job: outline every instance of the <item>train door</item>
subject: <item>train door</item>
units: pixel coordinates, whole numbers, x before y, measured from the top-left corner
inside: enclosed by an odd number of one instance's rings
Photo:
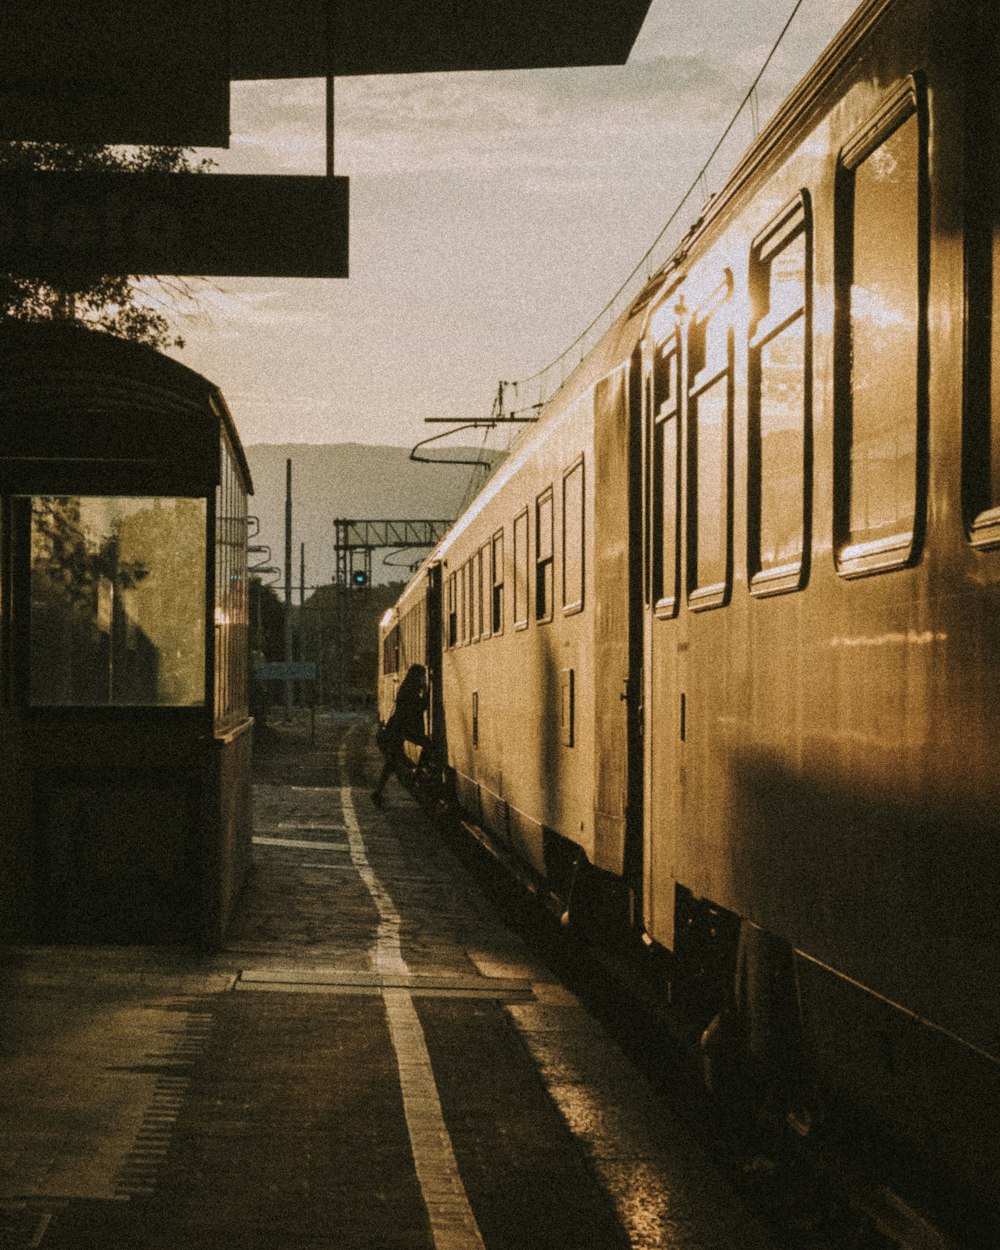
[[[443,620],[443,580],[441,564],[435,562],[427,571],[425,608],[426,650],[425,663],[430,694],[428,733],[434,746],[436,758],[443,760],[447,758],[446,750],[442,682]]]
[[[684,741],[686,734],[686,615],[682,608],[681,561],[683,453],[681,401],[682,341],[673,307],[678,301],[675,293],[652,319],[651,345],[644,363],[645,549],[643,659],[645,721],[644,726],[644,922],[647,932],[663,946],[673,949],[677,827],[680,817]]]
[[[635,359],[597,384],[594,396],[595,461],[594,512],[595,665],[595,862],[598,867],[624,877],[637,888],[641,846],[640,689],[641,643],[641,434],[640,359]]]
[[[670,293],[650,321],[646,433],[649,465],[648,516],[649,609],[646,614],[647,726],[645,760],[648,800],[646,903],[647,931],[664,946],[674,948],[675,880],[691,884],[711,868],[702,839],[719,817],[720,787],[713,771],[706,726],[723,714],[730,663],[724,613],[732,586],[733,386],[732,274],[723,268],[685,285],[695,307],[689,310],[679,286]]]

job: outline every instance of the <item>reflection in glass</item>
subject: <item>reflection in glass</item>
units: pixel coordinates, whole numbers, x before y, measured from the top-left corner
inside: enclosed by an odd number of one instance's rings
[[[695,584],[699,589],[724,585],[726,580],[727,534],[727,467],[728,374],[724,374],[697,397],[695,404],[696,460],[696,513]]]
[[[654,414],[652,467],[653,471],[653,553],[652,560],[654,604],[675,605],[677,596],[678,566],[678,474],[679,364],[680,359],[676,334],[658,349],[654,364],[653,391]]]
[[[494,536],[492,542],[492,633],[497,634],[501,633],[503,628],[504,606],[503,599],[504,575],[503,532],[501,529]]]
[[[849,542],[856,543],[909,535],[913,529],[916,505],[919,306],[919,157],[917,116],[913,114],[859,165],[854,175],[853,272],[850,294],[851,370],[851,430],[849,464]]]
[[[798,202],[754,252],[751,281],[760,303],[759,317],[751,326],[750,359],[750,403],[751,475],[749,486],[750,556],[751,575],[780,573],[794,577],[801,569],[805,547],[806,444],[809,415],[807,408],[807,222],[804,204]],[[764,580],[774,585],[773,577]]]
[[[553,503],[551,489],[536,501],[536,578],[535,597],[536,619],[545,620],[551,618],[553,606]]]
[[[677,435],[678,422],[675,413],[655,425],[656,450],[654,467],[656,499],[656,515],[659,522],[656,545],[658,557],[655,570],[655,601],[675,601],[677,594],[678,560],[677,527],[678,510]]]
[[[32,499],[30,650],[30,698],[33,705],[88,705],[192,706],[205,702],[205,614],[204,591],[206,512],[203,500],[178,498],[100,498],[43,496]]]
[[[764,570],[801,564],[803,551],[805,468],[804,461],[805,374],[805,318],[800,314],[761,348],[760,359],[760,502],[759,567]]]
[[[528,607],[527,596],[528,574],[528,515],[526,511],[516,516],[514,524],[514,614],[515,624],[522,624],[527,621]]]
[[[582,461],[563,478],[563,513],[564,539],[563,584],[563,604],[568,607],[583,603],[584,555],[583,551],[584,533],[584,469]]]

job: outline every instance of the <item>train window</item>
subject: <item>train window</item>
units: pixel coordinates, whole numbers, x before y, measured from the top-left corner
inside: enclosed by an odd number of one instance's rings
[[[466,561],[463,565],[460,576],[462,609],[462,642],[468,644],[471,640],[471,618],[472,614],[471,591],[470,562]]]
[[[202,499],[42,496],[31,499],[30,700],[34,706],[193,706],[205,703],[205,613],[206,505]]]
[[[490,637],[492,616],[491,607],[491,543],[487,543],[482,546],[478,557],[477,570],[479,578],[479,598],[480,634],[485,639]]]
[[[399,639],[399,627],[395,626],[385,637],[383,653],[383,674],[390,675],[399,671],[399,654],[400,650]]]
[[[536,544],[535,617],[539,622],[551,621],[553,608],[553,494],[550,486],[536,501]]]
[[[492,598],[491,602],[492,616],[492,632],[495,636],[503,633],[504,605],[504,534],[501,530],[494,534],[492,541]]]
[[[834,504],[838,571],[849,577],[905,566],[916,556],[922,524],[922,488],[926,410],[926,216],[923,138],[915,84],[910,80],[841,152],[837,263],[838,296]]]
[[[468,631],[468,619],[466,602],[467,590],[467,565],[463,564],[458,571],[457,585],[458,591],[457,605],[458,625],[458,634],[457,645],[462,645],[467,641]]]
[[[516,628],[527,627],[528,615],[529,530],[527,508],[514,520],[514,623]]]
[[[473,641],[478,641],[481,635],[482,615],[482,565],[481,552],[477,550],[469,561],[470,581],[470,636]]]
[[[732,338],[730,313],[731,277],[729,273],[707,302],[692,317],[689,330],[689,404],[688,455],[693,504],[689,520],[689,604],[695,611],[723,605],[728,599],[731,560],[732,368]]]
[[[584,462],[582,456],[563,475],[563,584],[562,588],[564,611],[567,615],[582,610],[584,603],[584,558],[585,501]]]
[[[654,606],[659,615],[672,615],[677,611],[679,567],[679,437],[679,370],[680,358],[678,338],[676,332],[655,349],[651,398],[653,423],[652,476],[652,569]]]
[[[811,480],[810,303],[811,269],[809,204],[805,196],[798,197],[754,242],[750,262],[750,288],[754,311],[749,328],[748,569],[753,594],[766,595],[800,588],[807,574],[809,485]]]
[[[454,648],[457,644],[458,615],[457,600],[456,573],[451,573],[448,578],[447,589],[447,601],[448,623],[447,644],[449,648]]]
[[[963,511],[971,542],[978,548],[1000,548],[1000,167],[995,159],[978,159],[967,162],[966,267],[968,289],[966,326],[966,407],[963,430]],[[972,68],[966,81],[977,86],[968,115],[969,133],[967,151],[991,154],[1000,125],[1000,98],[992,68],[1000,54],[1000,32],[990,6],[984,6],[973,16],[976,23]]]

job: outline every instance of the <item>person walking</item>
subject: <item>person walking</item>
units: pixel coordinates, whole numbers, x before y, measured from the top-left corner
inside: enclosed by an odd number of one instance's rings
[[[428,701],[425,666],[415,663],[408,670],[397,692],[393,711],[382,729],[379,745],[385,757],[384,766],[371,795],[373,803],[378,807],[382,807],[384,787],[391,773],[405,763],[404,743],[411,742],[423,748],[427,742],[424,724],[424,714]]]

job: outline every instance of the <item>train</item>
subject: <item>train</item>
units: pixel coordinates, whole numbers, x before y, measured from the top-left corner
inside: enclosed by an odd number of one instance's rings
[[[66,319],[33,323],[0,321],[0,878],[0,942],[11,944],[181,942],[217,946],[229,923],[251,861],[251,817],[247,539],[247,499],[253,485],[238,433],[222,394],[212,382],[159,352]]]
[[[709,1081],[749,1071],[786,1106],[789,1126],[805,1136],[836,1110],[904,1148],[918,1175],[996,1221],[1000,1109],[1000,323],[1000,15],[994,4],[943,0],[866,0],[762,131],[676,250],[552,397],[533,426],[422,565],[380,625],[379,716],[388,716],[400,676],[416,661],[429,670],[428,733],[441,778],[464,816],[585,932],[656,956],[674,1008],[694,1022]]]

